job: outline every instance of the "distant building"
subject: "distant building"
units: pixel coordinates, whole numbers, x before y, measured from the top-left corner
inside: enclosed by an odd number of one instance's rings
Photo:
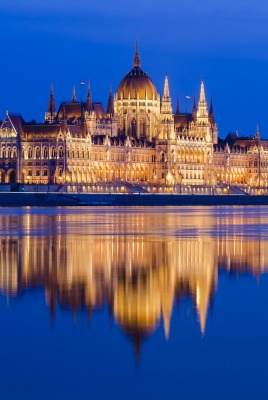
[[[198,105],[194,99],[192,113],[181,113],[178,105],[173,113],[167,75],[165,78],[162,99],[148,74],[142,70],[137,41],[132,69],[121,81],[114,96],[110,90],[106,111],[101,104],[93,101],[89,85],[85,102],[77,101],[74,87],[71,102],[62,102],[56,111],[53,86],[51,87],[47,112],[43,123],[25,122],[21,116],[7,113],[0,129],[0,183],[47,184],[56,184],[65,185],[66,189],[76,191],[78,186],[81,191],[103,190],[114,190],[135,191],[197,193],[227,192],[234,186],[241,186],[244,191],[254,190],[260,193],[266,191],[268,180],[268,142],[260,139],[259,131],[250,139],[240,138],[235,134],[229,134],[225,141],[218,139],[218,129],[215,121],[212,100],[208,111],[203,80],[201,84]]]

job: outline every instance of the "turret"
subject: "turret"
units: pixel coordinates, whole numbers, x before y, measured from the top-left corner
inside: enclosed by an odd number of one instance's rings
[[[161,107],[161,114],[172,114],[172,107],[170,94],[169,89],[169,85],[168,78],[167,74],[166,74],[164,86],[164,93],[162,98]]]
[[[260,136],[259,127],[257,123],[255,136],[256,142],[259,146],[260,144]]]
[[[90,86],[90,84],[88,81],[88,88],[86,100],[85,110],[88,112],[91,112],[93,108],[92,105],[92,98]]]
[[[178,115],[180,114],[180,111],[179,100],[177,96],[176,106],[176,110],[175,114]]]
[[[77,101],[76,94],[76,89],[74,84],[73,88],[72,97],[72,102],[76,102]]]
[[[109,118],[112,118],[114,115],[114,106],[112,92],[112,88],[110,87],[108,99],[107,108],[106,113]]]
[[[63,104],[63,111],[62,118],[60,122],[61,132],[64,134],[66,134],[68,131],[67,119],[66,116],[65,107]]]
[[[197,114],[197,118],[200,118],[204,120],[207,120],[208,118],[207,104],[205,94],[205,90],[204,83],[202,80],[201,85],[200,92],[200,96],[198,104]]]
[[[215,123],[214,112],[212,100],[212,96],[211,99],[210,103],[209,116],[209,120],[211,124],[212,128],[213,127]]]
[[[175,135],[174,116],[172,110],[172,105],[169,87],[168,77],[166,73],[164,85],[164,91],[161,103],[160,116],[161,132],[159,136],[159,139],[169,140],[173,140],[175,139]],[[168,156],[169,162],[171,159],[171,155]],[[168,155],[170,153],[169,152],[170,148],[168,151]]]
[[[51,83],[50,89],[50,93],[48,105],[48,110],[45,114],[45,121],[49,122],[50,123],[54,122],[56,115],[56,109],[55,104],[54,93],[53,84]]]

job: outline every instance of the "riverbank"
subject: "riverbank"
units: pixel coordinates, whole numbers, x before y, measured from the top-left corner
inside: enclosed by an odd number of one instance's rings
[[[258,196],[253,195],[249,196],[237,195],[191,195],[169,194],[110,194],[88,193],[32,193],[2,192],[0,195],[0,207],[39,206],[78,206],[82,205],[91,206],[209,206],[232,205],[268,205],[268,196]]]

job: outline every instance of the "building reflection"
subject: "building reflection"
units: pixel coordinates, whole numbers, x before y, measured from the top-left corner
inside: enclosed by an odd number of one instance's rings
[[[0,291],[7,295],[17,295],[30,288],[43,287],[52,319],[54,319],[57,305],[72,312],[75,318],[77,310],[85,309],[90,317],[94,309],[101,308],[107,303],[110,311],[122,330],[133,339],[136,352],[138,355],[142,339],[154,332],[163,320],[165,338],[169,337],[171,317],[174,303],[186,298],[190,298],[196,311],[202,334],[205,333],[207,313],[217,287],[219,270],[224,269],[229,272],[238,274],[248,272],[257,277],[268,268],[268,255],[266,250],[267,242],[258,238],[246,238],[235,234],[226,236],[207,236],[177,237],[173,236],[161,237],[142,235],[97,235],[67,234],[67,227],[50,235],[29,236],[27,232],[31,227],[26,215],[22,225],[22,236],[1,237],[0,248]],[[51,217],[51,227],[55,226],[55,217]]]

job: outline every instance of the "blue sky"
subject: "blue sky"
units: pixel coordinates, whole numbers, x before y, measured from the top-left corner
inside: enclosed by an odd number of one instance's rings
[[[257,122],[260,127],[261,136],[268,137],[267,95],[268,91],[268,3],[262,0],[236,1],[209,0],[205,1],[189,0],[143,1],[127,2],[122,0],[95,2],[80,0],[75,1],[49,0],[39,2],[31,0],[10,0],[0,6],[0,33],[2,40],[0,84],[0,119],[7,110],[21,113],[26,120],[35,119],[41,121],[47,106],[50,82],[53,81],[57,106],[60,101],[71,99],[73,84],[77,85],[77,94],[80,98],[79,80],[90,81],[94,100],[106,103],[110,83],[114,91],[127,71],[131,70],[136,33],[138,32],[142,66],[156,84],[158,91],[162,93],[165,73],[168,72],[173,103],[179,97],[181,109],[186,109],[185,96],[198,93],[201,79],[205,80],[207,97],[213,96],[214,109],[221,136],[236,130],[241,134],[254,134]]]

